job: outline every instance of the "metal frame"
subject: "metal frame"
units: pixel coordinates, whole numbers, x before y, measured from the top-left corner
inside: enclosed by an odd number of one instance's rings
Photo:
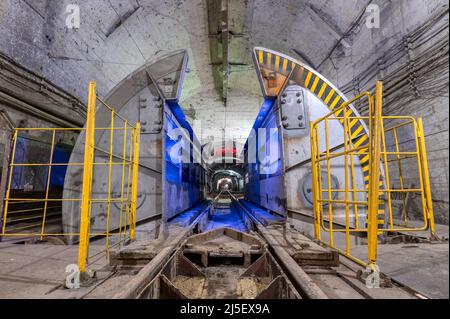
[[[5,237],[34,237],[39,236],[41,240],[48,236],[79,236],[78,265],[80,273],[85,273],[89,260],[89,244],[90,238],[94,236],[106,236],[105,252],[109,257],[110,236],[118,236],[118,241],[114,246],[135,238],[137,189],[138,184],[140,128],[140,123],[133,124],[96,96],[96,84],[92,81],[89,85],[87,120],[85,128],[15,128],[13,133],[12,152],[9,168],[8,180],[4,202],[2,230],[0,236]],[[32,131],[51,132],[51,149],[48,163],[15,163],[17,140],[21,131]],[[45,191],[45,198],[14,198],[10,197],[13,172],[15,167],[37,167],[48,167]],[[46,220],[49,202],[65,202],[81,201],[79,233],[46,233]],[[83,180],[81,198],[67,198],[55,199],[49,198],[51,173],[54,166],[83,166]],[[37,233],[18,231],[10,232],[7,226],[9,203],[44,203],[43,213],[41,222],[37,224],[41,230]],[[84,163],[53,163],[53,158],[57,133],[66,131],[85,132]],[[95,166],[107,166],[108,174],[106,198],[92,198],[93,171]],[[93,204],[105,203],[107,222],[105,232],[93,232],[90,228],[90,218]],[[96,113],[97,101],[110,112],[110,127],[96,127]],[[113,197],[111,187],[113,166],[121,166],[121,192],[120,197]],[[110,131],[109,149],[105,150],[95,145],[95,134],[99,131]],[[119,220],[119,226],[118,230],[110,229],[111,207],[112,202],[120,205]],[[118,154],[114,149],[114,136],[117,132],[123,132],[123,144]],[[109,160],[106,162],[95,162],[95,151],[101,152]],[[124,126],[116,126],[116,121],[121,121]]]
[[[435,237],[435,229],[430,186],[422,120],[409,116],[382,116],[382,100],[383,94],[381,82],[376,82],[375,97],[369,92],[365,92],[344,103],[338,108],[313,123],[310,128],[311,133],[312,174],[314,210],[314,230],[315,238],[323,242],[321,236],[323,231],[329,233],[329,240],[326,244],[361,265],[374,267],[377,262],[378,235],[389,232],[409,231],[414,232],[430,230],[431,237]],[[394,220],[393,212],[392,197],[394,193],[406,195],[412,193],[420,194],[422,206],[424,223],[422,227],[407,227],[408,217],[404,216],[405,225],[399,227]],[[369,156],[369,182],[364,189],[356,189],[354,156]],[[367,237],[368,251],[368,261],[362,261],[352,256],[350,249],[350,235],[361,234]],[[354,139],[349,128],[351,121],[364,120],[369,123],[369,143],[362,146],[358,143],[358,139]],[[404,184],[405,173],[402,169],[402,161],[412,159],[417,162],[417,176],[420,186],[415,188],[406,188]],[[337,189],[333,189],[330,180],[332,168],[331,160],[344,157],[345,184]],[[337,149],[330,149],[328,123],[337,120],[343,125],[344,130],[342,147]],[[414,149],[406,151],[400,149],[398,134],[400,128],[405,129],[409,127],[413,130],[414,140]],[[351,103],[364,98],[368,98],[369,116],[352,116],[348,109]],[[400,188],[392,188],[389,163],[397,163]],[[333,214],[336,209],[345,210],[345,221],[343,226],[334,228],[336,223]],[[334,233],[345,233],[345,249],[337,248],[334,240]],[[358,214],[361,207],[367,210],[366,226],[361,227]],[[386,136],[392,132],[395,151],[388,151]],[[319,140],[319,125],[323,125],[325,132],[325,144]],[[328,174],[328,182],[325,188],[322,184],[322,170]],[[385,123],[396,121],[401,123],[385,128]],[[332,199],[332,193],[338,193],[341,199]],[[357,194],[364,194],[365,200],[357,200]],[[350,216],[350,210],[353,211],[354,221]],[[328,194],[327,198],[323,198],[324,193]],[[325,151],[321,151],[321,147],[325,146]]]

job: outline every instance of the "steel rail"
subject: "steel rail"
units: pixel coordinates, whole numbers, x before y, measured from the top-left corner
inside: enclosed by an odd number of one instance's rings
[[[136,299],[139,294],[153,279],[159,272],[165,263],[182,244],[187,236],[207,213],[211,209],[210,203],[194,220],[189,227],[185,228],[169,243],[146,265],[140,270],[138,274],[123,287],[122,291],[114,295],[112,299]]]

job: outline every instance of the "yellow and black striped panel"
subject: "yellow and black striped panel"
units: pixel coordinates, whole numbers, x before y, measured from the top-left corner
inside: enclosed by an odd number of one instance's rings
[[[341,106],[346,100],[345,96],[336,90],[323,76],[303,65],[291,58],[286,57],[279,53],[261,48],[256,48],[254,52],[255,56],[255,60],[258,64],[260,82],[262,85],[264,95],[268,97],[276,97],[281,93],[282,85],[274,94],[274,90],[267,87],[267,83],[262,77],[262,73],[274,72],[286,78],[293,70],[291,78],[296,84],[305,88],[318,97],[326,105],[332,110]],[[365,183],[367,188],[369,181],[369,163],[368,146],[369,140],[363,121],[355,118],[349,124],[352,139],[356,148],[362,147],[359,153],[360,164],[362,168]],[[348,118],[360,116],[353,110],[348,108],[347,114]]]
[[[292,72],[291,78],[296,84],[305,88],[318,97],[326,105],[332,110],[341,106],[346,100],[345,96],[336,90],[333,85],[321,75],[308,67],[291,58],[284,56],[280,53],[261,48],[255,48],[254,55],[254,59],[258,64],[257,70],[259,70],[259,80],[262,86],[263,92],[266,97],[277,97],[281,92],[283,86],[279,84],[275,87],[268,88],[268,82],[263,80],[263,74],[269,74],[274,72],[285,80]],[[369,137],[362,120],[355,118],[350,120],[349,127],[352,140],[355,148],[361,148],[358,152],[365,185],[367,189],[369,185],[369,170],[370,166],[369,159]],[[385,204],[384,200],[380,199],[378,213],[378,222],[380,225],[384,224]],[[360,116],[352,109],[347,109],[347,116],[350,118]],[[380,183],[380,187],[383,187],[383,177],[381,176]],[[336,114],[338,117],[342,111]],[[340,120],[342,124],[344,120]]]
[[[305,88],[315,95],[327,105],[331,111],[341,106],[346,100],[345,96],[339,92],[321,75],[291,58],[286,57],[279,53],[260,48],[255,48],[255,61],[258,61],[260,82],[263,86],[264,95],[268,97],[277,97],[284,86],[278,84],[275,89],[267,87],[267,83],[262,78],[262,73],[271,73],[275,72],[284,79],[292,73],[291,79],[298,85]],[[352,109],[347,109],[347,117],[355,119],[350,119],[349,128],[351,133],[350,137],[355,148],[362,148],[358,151],[359,155],[359,159],[366,188],[369,188],[369,137],[362,120],[358,119],[359,115]],[[378,222],[382,228],[385,218],[385,201],[380,198],[378,212]],[[384,187],[383,178],[381,175],[380,184],[380,188]],[[340,117],[341,111],[335,114]],[[340,124],[344,124],[342,119]],[[384,194],[380,193],[380,197]]]

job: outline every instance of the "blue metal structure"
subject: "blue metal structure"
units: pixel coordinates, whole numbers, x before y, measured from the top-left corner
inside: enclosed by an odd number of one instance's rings
[[[205,171],[201,163],[195,163],[193,153],[200,146],[196,143],[197,139],[182,110],[178,103],[173,101],[166,103],[164,114],[164,128],[163,132],[164,152],[163,186],[164,192],[164,215],[166,220],[171,219],[180,214],[199,204],[204,200],[203,191],[203,187],[205,183]],[[189,136],[181,136],[184,131]]]
[[[282,144],[281,135],[278,126],[278,121],[276,105],[276,99],[272,98],[267,98],[264,102],[253,126],[252,132],[244,147],[245,171],[246,182],[244,187],[245,199],[255,204],[282,215],[285,215],[285,196],[282,157]]]
[[[19,136],[17,139],[17,145],[15,155],[14,155],[16,163],[30,163],[37,160],[31,160],[31,157],[35,158],[38,157],[39,163],[48,163],[50,159],[50,146],[48,143],[34,139],[31,139],[25,136]],[[12,181],[12,188],[17,190],[26,188],[25,184],[29,184],[33,187],[32,191],[43,191],[45,188],[48,167],[34,167],[34,170],[40,170],[39,174],[36,172],[27,171],[30,167],[15,167],[13,172]],[[67,169],[67,165],[57,165],[52,167],[50,178],[49,188],[50,192],[56,190],[61,191],[64,185],[64,181]],[[52,164],[64,163],[68,163],[73,146],[63,144],[55,144],[55,148],[53,152]],[[35,179],[41,179],[38,181]]]

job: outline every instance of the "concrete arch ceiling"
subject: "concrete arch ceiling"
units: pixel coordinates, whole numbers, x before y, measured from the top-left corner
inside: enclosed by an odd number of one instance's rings
[[[293,56],[315,68],[322,64],[338,42],[341,52],[352,45],[347,38],[343,39],[346,31],[363,11],[369,0],[244,0],[48,0],[2,0],[3,16],[0,21],[0,40],[2,44],[2,51],[75,95],[85,98],[87,83],[93,79],[97,81],[100,95],[104,95],[120,81],[146,62],[175,49],[187,49],[189,56],[188,70],[180,103],[189,117],[202,123],[194,123],[194,129],[202,141],[227,139],[236,136],[238,142],[244,142],[262,103],[262,97],[251,57],[252,47],[262,46]],[[66,6],[73,3],[81,7],[81,28],[75,31],[65,28]]]

